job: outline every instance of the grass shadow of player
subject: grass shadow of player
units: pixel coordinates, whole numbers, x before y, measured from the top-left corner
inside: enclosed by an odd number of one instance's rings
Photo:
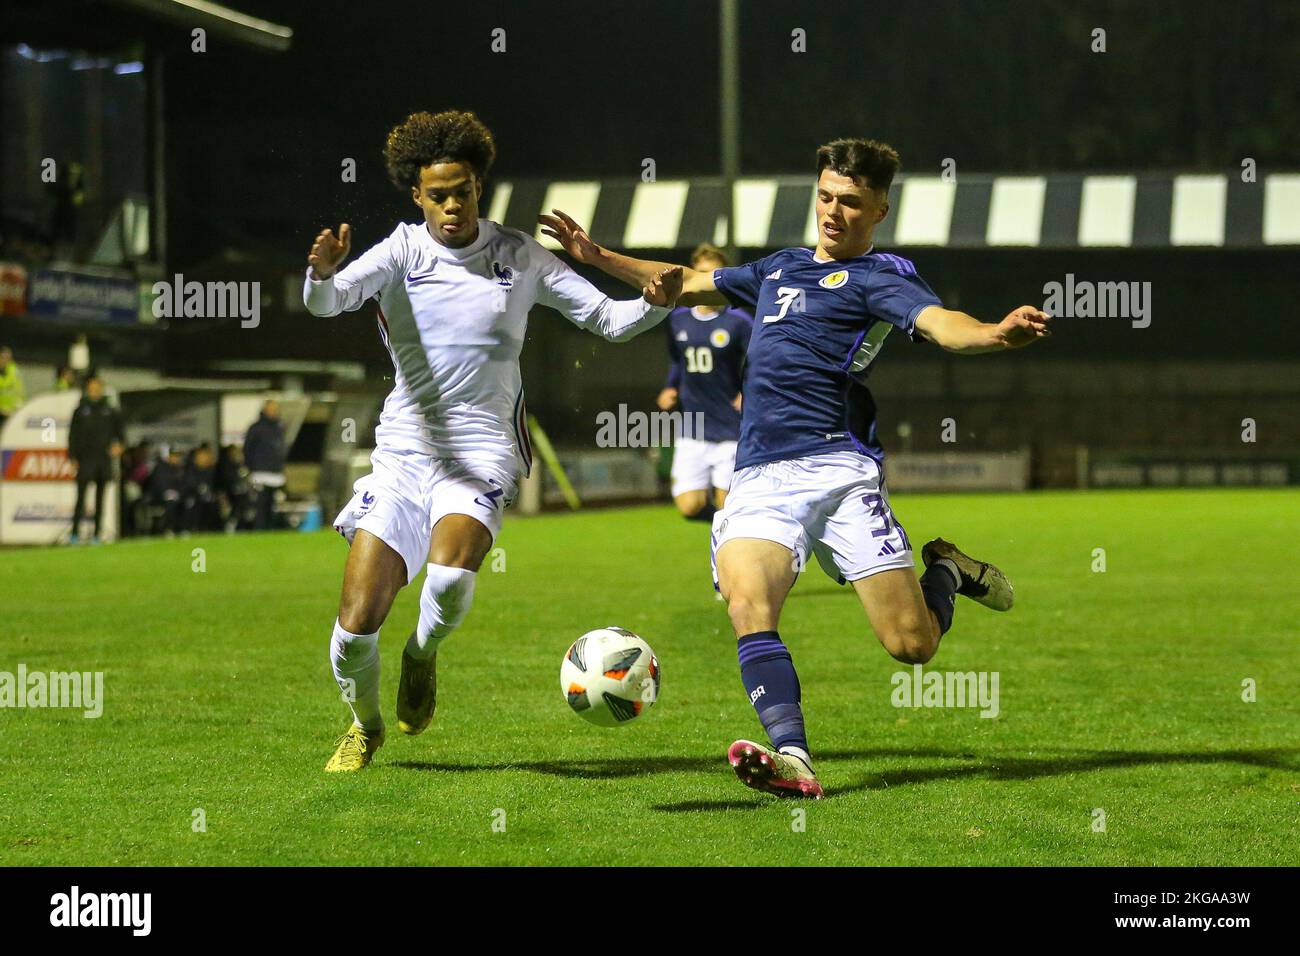
[[[669,772],[718,770],[719,766],[725,768],[725,762],[716,757],[647,757],[597,760],[505,761],[494,763],[470,763],[466,764],[418,761],[399,761],[388,765],[404,769],[447,772],[528,771],[554,776],[579,779],[603,779],[650,775]]]
[[[1235,763],[1288,771],[1300,771],[1300,747],[1198,752],[1180,751],[1063,751],[1060,755],[1026,759],[1002,754],[985,756],[966,750],[879,748],[819,751],[816,759],[821,768],[840,762],[895,758],[964,761],[960,765],[883,770],[844,784],[830,783],[826,799],[836,799],[857,793],[976,777],[994,781],[1017,780],[1163,764]],[[454,773],[524,771],[571,779],[607,779],[684,772],[716,773],[727,769],[724,762],[713,756],[645,756],[599,760],[505,761],[486,763],[399,761],[388,766],[411,770]],[[697,800],[651,805],[651,809],[666,812],[722,811],[756,809],[771,805],[771,799],[756,794],[749,799]],[[832,780],[838,775],[833,768],[826,776]]]
[[[817,753],[818,767],[840,761],[888,757],[937,758],[977,761],[966,765],[880,771],[844,785],[828,784],[828,794],[822,799],[831,800],[866,791],[878,791],[902,786],[927,784],[935,781],[982,777],[993,781],[1017,780],[1163,764],[1235,763],[1294,772],[1300,769],[1300,747],[1200,752],[1174,751],[1065,751],[1059,756],[1029,759],[999,755],[983,757],[968,751],[915,750],[888,748],[861,750],[828,750]],[[756,796],[752,801],[709,801],[699,800],[653,805],[651,809],[666,812],[726,811],[771,806],[771,799]]]

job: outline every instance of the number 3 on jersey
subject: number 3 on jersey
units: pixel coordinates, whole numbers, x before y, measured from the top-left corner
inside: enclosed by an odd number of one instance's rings
[[[793,304],[797,313],[805,310],[803,290],[797,288],[779,287],[777,294],[777,303],[780,308],[776,314],[764,316],[762,321],[766,324],[778,321],[785,317]]]
[[[707,373],[713,371],[713,358],[712,349],[706,345],[697,347],[687,347],[684,352],[687,373]]]

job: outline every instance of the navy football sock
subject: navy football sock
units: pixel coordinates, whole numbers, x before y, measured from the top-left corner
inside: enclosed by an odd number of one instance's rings
[[[738,653],[743,683],[758,716],[775,748],[793,746],[809,752],[800,701],[801,695],[799,681],[789,652],[776,631],[765,631],[742,636],[738,642]]]
[[[955,597],[960,581],[956,574],[940,563],[928,568],[920,579],[920,585],[926,605],[934,612],[938,620],[941,636],[951,627],[954,611]]]

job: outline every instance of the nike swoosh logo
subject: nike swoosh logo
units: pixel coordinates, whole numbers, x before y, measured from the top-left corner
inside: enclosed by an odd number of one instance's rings
[[[413,273],[407,275],[406,280],[409,284],[416,284],[434,277],[434,271],[432,271],[423,274],[417,275]]]

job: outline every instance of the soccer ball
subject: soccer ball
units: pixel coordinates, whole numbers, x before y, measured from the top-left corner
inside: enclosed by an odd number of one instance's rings
[[[631,631],[618,627],[607,627],[587,632],[568,649],[561,666],[561,688],[567,702],[574,712],[591,723],[608,727],[626,724],[647,711],[657,699],[660,685],[660,667],[656,656],[646,641]]]

